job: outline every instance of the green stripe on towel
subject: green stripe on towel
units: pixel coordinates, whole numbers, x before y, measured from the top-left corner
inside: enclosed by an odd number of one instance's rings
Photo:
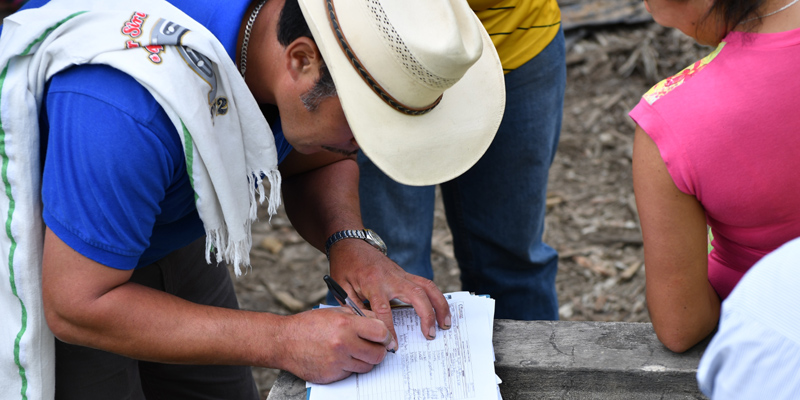
[[[0,157],[2,160],[2,179],[5,189],[5,193],[8,199],[9,203],[8,215],[5,224],[5,228],[6,234],[10,240],[9,258],[8,261],[10,288],[13,294],[19,300],[21,309],[21,327],[16,337],[14,347],[14,359],[15,363],[18,367],[21,380],[21,390],[20,388],[21,399],[27,400],[27,394],[28,382],[25,369],[20,360],[20,343],[27,329],[27,309],[17,290],[14,271],[14,256],[18,244],[12,234],[11,227],[16,204],[13,196],[8,174],[8,167],[10,160],[6,151],[6,132],[3,126],[2,116],[0,114]],[[38,38],[29,44],[21,55],[22,56],[28,55],[35,46],[42,41],[54,30],[67,21],[86,12],[79,12],[71,15],[44,31]],[[8,63],[0,74],[0,109],[2,109],[2,92],[9,67]]]

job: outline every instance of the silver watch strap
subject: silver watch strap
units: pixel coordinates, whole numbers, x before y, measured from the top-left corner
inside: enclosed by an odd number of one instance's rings
[[[333,233],[327,240],[325,244],[325,250],[327,258],[330,259],[330,250],[331,246],[340,240],[350,238],[355,238],[364,240],[367,238],[366,233],[362,230],[343,230]]]

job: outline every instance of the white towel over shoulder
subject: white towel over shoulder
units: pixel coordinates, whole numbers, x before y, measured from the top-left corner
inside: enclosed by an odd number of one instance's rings
[[[0,45],[0,171],[3,193],[0,197],[0,212],[4,228],[0,236],[0,255],[3,265],[0,269],[0,392],[4,399],[51,399],[53,395],[54,369],[53,338],[44,320],[41,301],[41,268],[43,235],[38,118],[45,82],[54,74],[74,64],[107,64],[127,73],[147,88],[166,111],[181,136],[199,213],[207,233],[207,247],[216,251],[217,261],[224,259],[234,265],[237,274],[249,264],[250,225],[256,219],[257,205],[266,198],[262,177],[266,176],[270,183],[269,210],[272,215],[279,205],[280,177],[277,171],[277,156],[271,130],[225,49],[208,30],[165,1],[153,0],[120,1],[54,0],[41,8],[21,11],[5,19]]]

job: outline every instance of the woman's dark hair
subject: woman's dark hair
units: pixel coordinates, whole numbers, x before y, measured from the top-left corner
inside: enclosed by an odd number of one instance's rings
[[[708,14],[716,14],[718,17],[718,22],[724,26],[726,34],[734,29],[738,25],[746,21],[751,18],[756,18],[752,22],[758,22],[758,10],[765,4],[766,0],[716,0],[710,9]]]
[[[279,17],[277,32],[277,40],[284,48],[300,37],[307,37],[314,40],[311,32],[299,6],[298,0],[286,0]],[[320,70],[319,78],[312,89],[302,95],[301,99],[306,108],[310,111],[314,111],[325,98],[337,95],[336,89],[331,75],[323,60]]]

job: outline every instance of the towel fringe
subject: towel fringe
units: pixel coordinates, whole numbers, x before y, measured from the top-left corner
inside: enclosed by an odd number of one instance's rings
[[[244,231],[247,235],[244,239],[236,241],[229,237],[227,227],[224,225],[218,228],[206,230],[206,261],[211,265],[211,253],[215,254],[216,262],[220,263],[224,260],[233,265],[236,276],[241,276],[243,265],[248,272],[251,268],[249,253],[252,246],[252,223],[257,220],[258,205],[268,198],[268,211],[270,219],[276,213],[281,201],[280,194],[281,176],[278,170],[266,171],[260,171],[251,175],[249,187],[250,191],[250,202],[249,217],[244,224]],[[265,176],[270,185],[270,192],[268,196],[262,180]]]
[[[270,171],[265,174],[270,184],[271,188],[269,196],[268,211],[270,218],[277,213],[277,210],[280,205],[281,201],[281,189],[282,179],[279,171],[276,169]],[[264,194],[262,189],[261,196],[262,196],[261,201],[262,203]]]

